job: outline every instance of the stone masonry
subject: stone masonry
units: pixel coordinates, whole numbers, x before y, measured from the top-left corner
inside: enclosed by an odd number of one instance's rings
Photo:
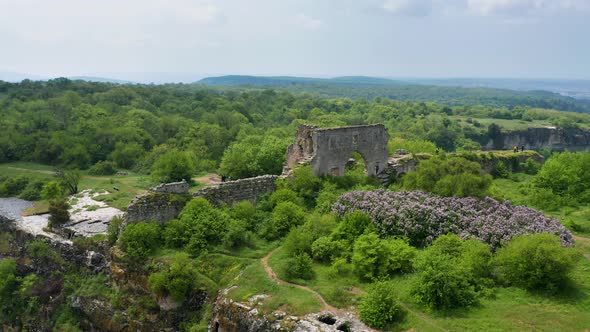
[[[344,175],[346,166],[353,153],[357,152],[365,159],[367,174],[371,176],[376,176],[386,170],[388,161],[388,148],[387,143],[389,139],[388,132],[382,124],[369,125],[331,128],[318,128],[308,125],[301,125],[294,141],[287,151],[287,161],[282,175],[289,175],[292,169],[298,165],[310,164],[316,176],[323,176],[327,175],[338,176]]]
[[[194,193],[193,192],[193,197],[202,197],[206,199],[214,205],[232,205],[238,202],[246,200],[255,203],[261,195],[272,192],[276,189],[276,181],[279,177],[275,175],[266,175],[257,177],[241,179],[233,181],[223,182],[214,186],[204,188]]]

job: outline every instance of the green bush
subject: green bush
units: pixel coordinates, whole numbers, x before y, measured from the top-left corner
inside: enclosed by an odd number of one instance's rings
[[[382,329],[399,322],[405,317],[405,311],[399,303],[395,295],[395,286],[390,282],[378,282],[372,286],[367,294],[362,299],[358,306],[359,317],[363,322],[372,327]]]
[[[112,218],[107,227],[107,239],[110,245],[114,245],[118,239],[120,233],[120,229],[124,221],[122,217],[117,216],[113,218]]]
[[[46,200],[51,200],[58,199],[64,196],[65,194],[65,190],[62,185],[60,181],[53,181],[46,183],[42,188],[41,193],[41,197]]]
[[[222,240],[224,245],[229,248],[235,248],[252,244],[254,236],[252,232],[248,230],[248,225],[245,221],[234,219],[229,219],[227,226],[227,230]]]
[[[132,223],[126,226],[120,235],[120,241],[122,249],[130,259],[142,262],[150,255],[154,252],[157,247],[161,244],[161,228],[158,224],[151,222],[141,222],[139,223]]]
[[[170,295],[174,300],[182,303],[189,297],[191,293],[198,289],[207,288],[210,286],[201,276],[198,272],[198,268],[192,259],[185,253],[176,253],[171,259],[169,265],[164,265],[163,269],[150,275],[148,279],[150,289],[160,295]]]
[[[531,290],[542,290],[555,291],[565,286],[568,280],[569,274],[573,269],[579,256],[574,248],[562,247],[558,237],[551,234],[535,234],[518,236],[512,239],[508,244],[497,251],[495,259],[495,264],[498,278],[501,282]]]
[[[45,182],[41,181],[33,181],[35,182],[30,182],[21,193],[20,192],[19,198],[30,201],[36,201],[41,199],[41,195],[42,189],[45,184]]]
[[[488,194],[488,190],[492,182],[492,177],[484,172],[479,163],[469,161],[461,157],[455,157],[447,158],[443,156],[437,156],[428,160],[424,160],[419,163],[416,171],[410,172],[403,177],[402,182],[403,188],[409,190],[423,190],[435,193],[442,196],[449,196],[466,197],[470,196],[479,197],[483,197]]]
[[[304,254],[299,254],[286,260],[284,264],[285,274],[288,280],[301,279],[308,280],[313,279],[314,275],[313,267],[311,257],[306,253],[302,253]]]
[[[566,197],[568,201],[579,202],[590,202],[590,195],[583,195],[590,190],[590,172],[586,171],[590,168],[590,153],[584,152],[580,152],[574,153],[570,152],[556,153],[544,164],[534,178],[534,183],[536,187],[548,190],[557,196]]]
[[[111,161],[100,161],[95,164],[88,170],[88,174],[95,175],[112,175],[117,173],[117,171],[115,163]]]
[[[345,256],[349,248],[348,243],[344,240],[334,240],[328,236],[320,237],[314,241],[311,247],[311,252],[314,259],[321,262],[329,262],[334,259],[340,257]]]
[[[70,206],[66,199],[62,197],[62,199],[51,200],[49,204],[49,227],[52,227],[60,225],[69,221],[70,215],[68,210]]]
[[[307,206],[313,207],[318,192],[320,191],[322,183],[320,179],[313,172],[310,166],[304,166],[293,169],[293,176],[290,181],[291,188],[298,193],[298,196],[303,198]]]
[[[299,206],[294,203],[290,202],[282,202],[277,205],[273,210],[271,217],[271,226],[272,228],[269,232],[271,238],[279,238],[283,236],[288,233],[291,228],[295,226],[302,225],[305,219],[305,213],[303,209]]]
[[[476,240],[462,241],[456,234],[442,235],[434,241],[431,246],[424,250],[420,256],[415,262],[415,266],[418,272],[411,291],[416,301],[434,309],[448,309],[460,307],[465,307],[475,304],[480,296],[488,293],[489,288],[492,284],[491,279],[491,254],[489,248],[484,244]]]
[[[510,176],[510,172],[508,168],[504,162],[500,160],[495,163],[492,171],[492,175],[496,178],[507,178]]]
[[[192,253],[197,255],[210,244],[221,244],[226,236],[231,219],[226,212],[215,208],[204,198],[196,198],[187,203],[179,215],[177,220],[173,220],[167,223],[163,235],[167,246],[174,248],[180,248],[184,247]],[[231,242],[231,239],[227,238],[225,239]],[[232,225],[236,227],[242,225]]]
[[[294,256],[305,253],[310,255],[312,251],[312,244],[314,243],[315,237],[304,224],[292,229],[287,236],[283,245],[284,250],[291,256]]]
[[[18,196],[27,186],[31,179],[23,175],[19,176],[9,177],[3,181],[0,185],[0,197],[7,197]]]
[[[366,214],[362,212],[358,211],[354,211],[345,215],[340,222],[332,235],[336,239],[343,239],[348,241],[352,244],[359,236],[367,231],[367,229],[371,230],[375,229],[372,219]]]
[[[280,189],[271,194],[269,198],[269,202],[273,208],[280,203],[287,202],[291,202],[303,207],[303,200],[292,190],[285,188],[284,189]]]
[[[258,224],[257,215],[256,217],[257,212],[256,208],[251,202],[247,201],[243,201],[235,204],[232,208],[230,212],[232,218],[239,220],[245,223],[247,230],[253,231],[257,228]]]
[[[354,245],[352,261],[355,273],[362,279],[367,280],[375,280],[381,278],[385,278],[396,272],[408,272],[412,270],[412,261],[415,255],[415,249],[409,245],[406,241],[399,239],[394,239],[382,240],[376,233],[369,233],[361,235],[355,242]]]

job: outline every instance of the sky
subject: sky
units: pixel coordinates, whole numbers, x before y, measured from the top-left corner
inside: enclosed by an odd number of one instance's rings
[[[231,74],[327,77],[353,75],[388,77],[473,77],[590,79],[590,0],[50,0],[0,0],[0,72],[23,73],[45,77],[72,76],[98,76],[139,81],[194,81],[206,76]]]

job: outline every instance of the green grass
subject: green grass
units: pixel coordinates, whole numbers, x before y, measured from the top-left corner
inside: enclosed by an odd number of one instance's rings
[[[306,286],[316,291],[331,305],[338,308],[347,308],[356,303],[360,297],[360,293],[364,292],[367,284],[361,283],[352,273],[343,275],[336,274],[329,265],[317,263],[314,262],[313,267],[316,276],[311,280],[304,280],[298,279],[289,281],[294,283]],[[288,253],[282,248],[281,248],[271,256],[269,260],[269,264],[273,269],[277,276],[283,280],[289,280],[284,273],[284,263],[288,258]]]
[[[257,260],[243,270],[243,273],[234,281],[240,286],[228,292],[229,297],[236,301],[245,302],[251,297],[258,294],[263,294],[271,296],[263,301],[262,308],[267,312],[271,312],[275,310],[281,310],[294,315],[304,315],[308,313],[320,311],[321,305],[315,296],[309,292],[287,285],[279,285],[274,281],[269,278],[260,260]]]

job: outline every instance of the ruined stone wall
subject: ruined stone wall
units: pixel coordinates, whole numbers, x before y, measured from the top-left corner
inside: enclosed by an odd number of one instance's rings
[[[150,191],[162,193],[188,194],[189,190],[189,184],[184,180],[180,182],[166,183],[164,183],[150,189]]]
[[[279,177],[275,175],[265,175],[260,177],[249,178],[232,181],[224,182],[214,186],[204,188],[194,193],[193,192],[193,197],[202,197],[206,199],[214,205],[231,205],[246,200],[255,203],[261,195],[272,192],[276,189],[276,181]]]
[[[138,196],[132,201],[128,208],[124,218],[126,223],[129,223],[154,220],[161,223],[176,218],[180,212],[191,198],[189,194],[184,195],[155,192],[151,192],[146,194]]]
[[[384,171],[387,166],[388,152],[387,144],[389,136],[385,127],[381,124],[375,125],[347,127],[329,129],[318,129],[314,131],[313,136],[315,154],[311,162],[314,173],[319,176],[328,175],[344,175],[347,162],[351,157],[354,152],[360,153],[365,160],[367,172],[369,176],[374,176]]]
[[[581,129],[566,129],[560,128],[546,127],[544,128],[529,128],[525,130],[513,131],[502,133],[501,143],[503,141],[503,147],[498,146],[495,148],[511,149],[515,146],[520,147],[524,145],[526,149],[548,148],[560,151],[566,150],[575,151],[582,151],[590,148],[590,131]],[[485,147],[487,149],[494,149],[494,145],[491,139]]]

